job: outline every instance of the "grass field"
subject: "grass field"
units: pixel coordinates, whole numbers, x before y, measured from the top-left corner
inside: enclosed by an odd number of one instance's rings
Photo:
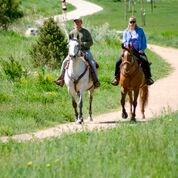
[[[178,121],[177,123],[178,113],[177,114],[173,114],[148,122],[133,124],[129,122],[120,123],[117,128],[103,131],[83,132],[70,135],[66,135],[59,138],[52,139],[41,141],[32,141],[24,143],[17,143],[12,141],[6,144],[0,143],[0,177],[12,178],[17,177],[23,178],[27,177],[32,178],[38,177],[45,178],[53,177],[60,178],[76,178],[80,177],[87,178],[119,178],[133,178],[140,177],[144,178],[149,177],[153,178],[155,177],[176,178],[178,174],[178,157],[177,153],[178,145]]]
[[[178,121],[177,123],[178,113],[176,112],[160,118],[156,118],[152,121],[143,123],[139,122],[134,124],[129,122],[118,123],[118,127],[112,129],[92,132],[83,132],[69,135],[65,135],[60,138],[53,138],[41,141],[35,140],[23,143],[19,143],[12,141],[5,143],[0,143],[0,178],[37,178],[102,178],[176,178],[178,174]],[[25,17],[12,24],[9,31],[0,31],[0,55],[2,60],[8,60],[10,56],[19,61],[23,69],[23,75],[20,80],[12,81],[4,72],[0,64],[0,136],[33,131],[53,126],[60,123],[73,121],[73,112],[70,99],[65,88],[59,88],[53,84],[58,74],[58,70],[34,68],[28,52],[32,45],[36,41],[36,37],[28,38],[24,37],[24,31],[28,25],[35,25],[34,21],[44,16],[56,15],[59,9],[57,2],[48,0],[35,2],[34,0],[22,0],[22,9],[26,12]],[[89,0],[102,6],[105,10],[93,16],[84,18],[85,24],[92,32],[95,43],[92,49],[94,56],[100,64],[99,75],[101,86],[95,93],[94,98],[94,115],[119,109],[120,87],[111,87],[110,82],[113,76],[114,67],[116,59],[120,52],[120,45],[118,37],[114,36],[113,29],[122,30],[126,27],[127,23],[123,17],[123,3],[116,2],[109,0]],[[178,1],[174,1],[158,0],[153,13],[151,13],[149,4],[145,4],[146,12],[146,23],[145,30],[148,37],[148,42],[153,43],[178,47],[177,43],[178,39],[177,30],[178,22],[175,18],[177,15]],[[148,57],[153,64],[151,65],[154,80],[156,80],[163,77],[171,72],[170,66],[158,56],[147,50]],[[87,116],[88,104],[86,95],[84,101],[84,117]],[[137,10],[138,22],[141,23],[139,15],[139,11],[140,7],[138,5]],[[110,23],[110,29],[107,27],[106,22]],[[69,6],[69,11],[75,7]]]
[[[23,31],[27,24],[31,23],[41,16],[50,16],[57,13],[59,8],[55,1],[48,6],[49,1],[34,3],[31,1],[22,1],[22,9],[25,13],[25,17],[12,24],[9,31],[0,31],[0,37],[1,41],[0,46],[0,51],[1,59],[6,60],[12,57],[21,63],[23,71],[23,75],[21,79],[16,81],[11,81],[7,75],[3,71],[2,66],[0,69],[0,77],[1,81],[0,88],[0,109],[1,113],[0,118],[0,135],[13,135],[11,134],[33,131],[39,129],[56,125],[58,123],[73,121],[73,112],[70,99],[65,88],[59,88],[52,82],[57,78],[59,70],[57,70],[34,68],[29,54],[29,50],[36,39],[36,37],[28,38],[23,35]],[[93,111],[94,115],[101,113],[119,109],[120,88],[111,87],[110,82],[113,76],[115,62],[120,52],[120,46],[119,39],[115,30],[111,28],[119,29],[123,29],[126,23],[121,17],[123,14],[123,3],[119,3],[104,1],[97,1],[105,10],[88,18],[84,17],[84,25],[88,27],[91,30],[95,43],[92,49],[93,55],[100,65],[99,74],[99,78],[101,82],[101,87],[96,91],[94,96]],[[166,63],[158,56],[147,50],[148,57],[153,64],[152,67],[151,65],[154,81],[166,75],[170,72],[170,66]],[[154,26],[161,17],[156,15],[159,11],[163,11],[162,6],[167,2],[158,2],[157,7],[154,11],[156,22],[152,22]],[[84,103],[84,116],[86,119],[88,107],[87,96],[85,96]],[[172,18],[167,25],[174,34],[177,29],[171,25]],[[156,33],[159,35],[160,28],[158,26],[157,31],[150,29],[151,34]],[[172,10],[169,16],[174,16],[176,13]],[[177,2],[170,1],[171,6]],[[75,7],[69,6],[69,11]],[[116,23],[119,17],[121,23]],[[165,6],[166,9],[169,10],[169,6]],[[109,22],[110,28],[105,22]],[[107,17],[109,13],[112,17]],[[117,7],[118,11],[113,9]],[[146,32],[148,32],[147,25],[146,28]],[[32,18],[32,14],[34,14],[34,18]],[[106,96],[104,100],[102,96]],[[31,3],[33,6],[29,7]],[[70,22],[68,25],[71,26]],[[165,29],[166,34],[167,29]]]
[[[25,12],[25,17],[12,24],[9,31],[6,32],[0,31],[0,37],[1,41],[0,46],[0,55],[3,60],[8,60],[11,56],[21,64],[23,69],[23,75],[21,79],[16,81],[11,81],[8,76],[4,73],[2,68],[0,68],[0,77],[1,81],[0,86],[0,109],[1,113],[0,118],[0,135],[11,135],[17,133],[27,132],[53,126],[59,123],[73,121],[73,112],[70,99],[65,88],[59,88],[52,83],[58,76],[58,70],[42,69],[33,67],[31,59],[29,55],[29,50],[36,39],[36,37],[29,38],[25,37],[22,32],[28,23],[32,22],[41,16],[45,16],[52,15],[58,11],[58,7],[55,2],[50,4],[51,5],[47,8],[49,2],[39,3],[36,4],[31,1],[22,1],[22,8]],[[112,87],[110,84],[114,71],[115,62],[120,52],[120,46],[119,39],[116,35],[116,32],[111,30],[105,23],[101,25],[100,18],[96,14],[96,18],[91,20],[86,18],[84,25],[88,27],[91,30],[95,43],[92,49],[93,55],[100,65],[99,74],[99,78],[101,82],[101,87],[96,91],[94,96],[93,111],[94,115],[101,113],[115,110],[119,108],[120,89],[116,87]],[[153,64],[152,67],[153,78],[156,80],[168,74],[170,70],[170,66],[159,57],[147,50],[148,57]],[[104,17],[109,13],[114,16],[114,13],[110,13],[117,3],[110,3],[109,7],[106,1],[97,1],[104,7],[104,11],[98,14]],[[88,105],[87,96],[85,96],[84,103],[84,116],[86,119],[87,115]],[[113,25],[116,18],[112,17],[110,21]],[[73,7],[69,5],[69,10],[73,9]],[[96,22],[100,26],[93,26]],[[34,19],[31,15],[35,12]],[[106,96],[104,100],[102,96]],[[35,4],[31,7],[30,4]],[[30,21],[26,21],[27,18]]]
[[[0,118],[0,135],[12,135],[12,134],[30,131],[46,127],[53,126],[58,123],[69,121],[73,121],[73,111],[71,106],[71,102],[70,98],[67,93],[66,88],[59,88],[55,86],[53,82],[57,76],[57,71],[51,71],[46,69],[45,72],[39,69],[35,70],[36,69],[29,70],[31,65],[29,59],[29,66],[22,65],[28,70],[28,75],[23,77],[21,80],[13,82],[8,80],[7,76],[2,76],[1,80],[0,95],[0,100],[1,104],[0,109],[1,113]],[[118,55],[118,51],[117,47],[108,46],[106,42],[102,42],[95,45],[93,52],[100,65],[99,73],[99,77],[101,81],[101,87],[96,91],[94,96],[93,111],[94,115],[105,112],[115,109],[119,108],[120,88],[111,86],[110,82],[113,76],[114,67],[116,58]],[[153,71],[153,78],[156,79],[163,76],[168,73],[169,66],[157,56],[152,53],[148,50],[148,55],[153,63],[152,67]],[[86,95],[84,99],[84,117],[87,117],[88,100]],[[14,41],[18,41],[22,44],[27,42],[23,38],[14,36],[11,36],[11,39],[15,38]],[[26,56],[22,49],[22,51],[17,50],[15,45],[14,49],[12,46],[11,52],[13,50],[17,52],[17,56],[19,54]],[[161,71],[156,70],[158,66],[163,66]],[[28,61],[24,56],[22,62],[27,63]],[[8,49],[10,44],[6,43],[7,47],[3,49]],[[25,49],[28,47],[24,45],[20,45]],[[104,100],[102,96],[108,96]]]
[[[177,47],[178,49],[178,33],[177,29],[178,25],[177,15],[178,1],[176,0],[159,0],[157,1],[156,2],[156,6],[153,10],[153,12],[152,13],[150,3],[144,1],[144,7],[146,15],[145,18],[146,25],[144,26],[142,25],[141,14],[141,9],[142,7],[140,1],[135,1],[136,3],[136,12],[133,13],[133,15],[137,17],[137,21],[139,26],[143,26],[147,35],[148,41],[150,43],[154,43],[164,45]],[[124,1],[118,2],[114,2],[111,0],[90,0],[88,1],[93,2],[103,7],[104,9],[105,10],[98,13],[88,17],[87,19],[92,22],[93,25],[101,25],[106,22],[109,23],[110,27],[118,30],[122,30],[126,28],[127,26],[128,20],[125,19],[125,8]],[[128,17],[132,15],[132,13],[133,12],[129,12]]]

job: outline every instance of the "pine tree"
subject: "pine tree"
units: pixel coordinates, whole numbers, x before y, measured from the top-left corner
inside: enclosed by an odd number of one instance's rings
[[[38,67],[40,66],[42,67],[47,66],[51,68],[54,68],[59,67],[64,58],[67,54],[67,41],[63,32],[57,24],[52,18],[49,18],[48,20],[44,22],[44,24],[40,29],[39,33],[39,37],[37,41],[37,43],[32,46],[32,50],[30,51],[30,55],[31,55],[33,60],[34,66]]]

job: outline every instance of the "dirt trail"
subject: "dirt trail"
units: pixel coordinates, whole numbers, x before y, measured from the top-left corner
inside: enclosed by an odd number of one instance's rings
[[[148,88],[150,93],[148,106],[146,109],[146,117],[145,122],[153,118],[153,117],[165,114],[166,111],[174,111],[178,110],[178,91],[177,93],[178,87],[177,79],[178,73],[178,49],[157,46],[155,45],[149,45],[149,49],[161,56],[167,62],[172,66],[173,70],[170,75],[162,79],[155,82],[156,83]],[[39,131],[32,133],[15,135],[10,137],[0,137],[1,142],[6,142],[10,139],[12,139],[20,142],[29,140],[34,139],[42,139],[52,137],[58,137],[63,134],[67,133],[71,133],[78,132],[84,130],[92,131],[93,129],[110,128],[117,126],[120,121],[122,121],[121,116],[121,112],[119,111],[100,115],[93,118],[94,120],[93,122],[87,121],[82,125],[78,125],[74,123],[60,124],[55,127]],[[88,2],[81,0],[67,0],[74,5],[80,4],[79,6],[83,5],[87,5],[87,10],[85,7],[85,16],[89,8],[90,15],[92,10],[97,13],[98,6],[92,6],[91,10]],[[141,115],[139,112],[139,106],[137,109],[137,120],[141,120]],[[80,9],[82,15],[84,15],[83,9]]]

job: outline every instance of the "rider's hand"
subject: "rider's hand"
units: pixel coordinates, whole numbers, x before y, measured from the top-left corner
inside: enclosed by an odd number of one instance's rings
[[[86,42],[81,42],[81,46],[85,46]]]
[[[145,53],[141,50],[139,50],[139,53],[141,54]]]

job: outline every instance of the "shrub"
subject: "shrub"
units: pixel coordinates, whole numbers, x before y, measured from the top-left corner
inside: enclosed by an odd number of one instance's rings
[[[19,79],[17,80],[21,79],[21,78],[23,74],[23,70],[21,64],[17,61],[11,56],[8,61],[2,60],[1,59],[2,68],[7,76],[12,80],[15,81],[13,80]]]
[[[19,6],[21,2],[22,1],[16,0],[1,0],[0,3],[0,28],[5,29],[7,29],[9,24],[9,23],[18,18],[21,18],[23,16],[23,12],[19,10]]]
[[[94,27],[91,29],[93,38],[95,42],[107,41],[112,40],[112,41],[116,39],[118,39],[118,42],[122,34],[121,32],[113,29],[110,29],[109,25],[110,24],[106,23],[101,26]]]
[[[35,67],[42,67],[46,66],[52,68],[54,68],[59,67],[59,66],[64,58],[67,54],[67,42],[65,36],[63,32],[57,24],[52,18],[51,18],[46,21],[45,21],[43,26],[40,29],[39,33],[39,37],[37,41],[37,43],[32,46],[32,50],[30,50],[30,54],[33,60],[33,63]]]

